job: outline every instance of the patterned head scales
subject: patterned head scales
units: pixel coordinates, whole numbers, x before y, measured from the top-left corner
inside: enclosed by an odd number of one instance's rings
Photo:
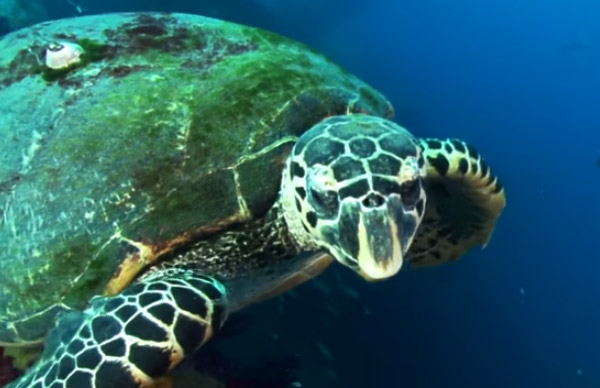
[[[316,248],[325,248],[341,263],[354,269],[367,279],[383,279],[394,275],[401,268],[404,257],[422,220],[425,206],[425,193],[422,182],[426,172],[422,153],[415,138],[405,129],[386,119],[360,114],[330,117],[314,126],[301,137],[295,146],[284,170],[282,198],[284,214],[288,226],[301,245]]]

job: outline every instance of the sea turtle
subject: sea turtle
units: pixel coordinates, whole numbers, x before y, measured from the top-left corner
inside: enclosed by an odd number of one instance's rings
[[[474,247],[487,243],[505,203],[504,190],[474,147],[455,139],[419,139],[391,120],[393,109],[381,94],[307,46],[263,30],[193,15],[137,13],[90,16],[48,22],[9,34],[0,43],[0,253],[0,344],[21,346],[46,342],[40,359],[13,387],[151,387],[220,328],[229,312],[281,293],[319,273],[335,260],[369,280],[386,279],[396,274],[406,261],[416,268],[455,260]]]

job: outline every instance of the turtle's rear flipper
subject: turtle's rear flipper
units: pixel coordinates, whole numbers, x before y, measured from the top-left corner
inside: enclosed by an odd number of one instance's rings
[[[113,297],[101,297],[93,299],[90,307],[82,313],[74,312],[65,314],[50,333],[41,359],[25,376],[15,383],[14,387],[45,387],[88,388],[116,387],[123,388],[152,387],[186,356],[197,349],[220,328],[226,316],[225,290],[217,280],[188,271],[171,268],[166,270],[157,271]]]
[[[410,262],[412,267],[432,266],[457,259],[476,246],[480,245],[485,246],[491,237],[497,220],[505,205],[505,196],[503,187],[483,159],[475,149],[462,141],[454,139],[422,139],[421,143],[427,167],[427,176],[424,183],[427,195],[427,204],[423,221],[409,251]]]

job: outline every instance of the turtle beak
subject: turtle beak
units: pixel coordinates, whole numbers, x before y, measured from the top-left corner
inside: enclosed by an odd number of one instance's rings
[[[337,245],[346,258],[338,259],[356,270],[365,279],[371,281],[382,280],[393,276],[401,269],[406,254],[415,235],[418,222],[414,214],[405,211],[399,195],[391,195],[381,205],[374,207],[368,207],[356,201],[344,204],[340,219],[339,241]]]

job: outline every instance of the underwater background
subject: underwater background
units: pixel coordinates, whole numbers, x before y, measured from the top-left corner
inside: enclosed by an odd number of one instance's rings
[[[179,0],[0,0],[0,32],[54,18],[118,11],[154,10],[197,13],[268,29],[310,44],[384,93],[396,108],[396,121],[420,136],[461,138],[477,146],[505,185],[508,203],[487,249],[473,252],[456,263],[433,269],[404,271],[390,281],[370,285],[339,265],[290,293],[253,308],[233,318],[220,338],[187,363],[228,382],[228,388],[287,387],[600,387],[600,255],[598,250],[600,205],[600,2],[588,0],[218,0],[207,1]]]

